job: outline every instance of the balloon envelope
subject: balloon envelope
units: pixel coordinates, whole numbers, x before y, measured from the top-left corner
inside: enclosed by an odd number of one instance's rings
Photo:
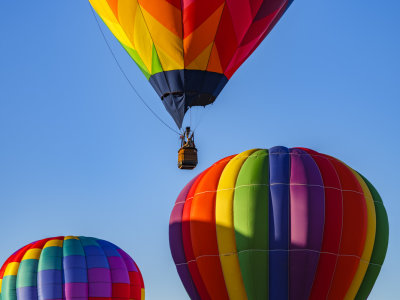
[[[133,0],[89,0],[94,9],[137,64],[163,101],[166,108],[180,129],[187,108],[194,106],[203,106],[213,103],[216,98],[233,74],[269,33],[290,5],[293,0]]]
[[[0,300],[74,299],[83,299],[100,300],[116,298],[120,300],[144,300],[144,285],[142,276],[138,267],[131,257],[122,250],[110,242],[90,237],[81,237],[68,236],[43,239],[29,244],[17,251],[9,257],[0,270]]]
[[[170,248],[180,277],[191,299],[239,299],[290,299],[297,300],[314,299],[366,299],[375,283],[385,257],[388,243],[388,222],[386,212],[379,194],[367,179],[337,159],[308,149],[296,148],[274,147],[270,149],[255,149],[222,159],[193,179],[181,192],[173,209],[170,220]]]

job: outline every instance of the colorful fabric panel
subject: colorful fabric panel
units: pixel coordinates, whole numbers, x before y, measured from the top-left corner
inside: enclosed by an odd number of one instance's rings
[[[172,211],[170,221],[170,248],[181,280],[191,299],[233,299],[237,300],[254,299],[292,300],[321,299],[366,299],[376,280],[385,257],[388,243],[388,219],[381,199],[372,184],[361,175],[337,159],[305,148],[274,147],[270,149],[253,149],[221,160],[192,180],[181,192]]]
[[[190,106],[204,106],[213,102],[234,73],[259,45],[272,29],[294,0],[131,0],[89,0],[92,6],[139,67],[161,98],[167,110],[180,128],[185,113]]]
[[[113,244],[103,240],[87,237],[66,236],[46,239],[32,243],[15,252],[4,264],[0,270],[0,300],[7,300],[95,300],[144,300],[144,284],[140,271],[134,261],[122,250]]]

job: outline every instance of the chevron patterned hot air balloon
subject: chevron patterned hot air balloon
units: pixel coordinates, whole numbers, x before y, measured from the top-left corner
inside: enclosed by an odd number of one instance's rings
[[[89,0],[95,10],[139,67],[161,98],[167,110],[180,128],[186,111],[193,106],[205,106],[213,102],[236,70],[251,54],[272,29],[290,5],[293,0],[108,0]]]
[[[388,243],[388,221],[386,212],[379,194],[368,180],[338,159],[308,149],[275,147],[268,150],[255,149],[222,159],[193,179],[181,192],[173,209],[170,220],[170,247],[180,278],[191,299],[236,300],[270,299],[317,300],[366,299],[375,283],[385,257]]]
[[[144,285],[142,276],[138,267],[131,257],[122,250],[110,242],[90,237],[81,237],[68,236],[43,239],[29,244],[12,254],[0,269],[0,300],[48,300],[75,299],[104,300],[108,299],[129,300],[144,300]]]

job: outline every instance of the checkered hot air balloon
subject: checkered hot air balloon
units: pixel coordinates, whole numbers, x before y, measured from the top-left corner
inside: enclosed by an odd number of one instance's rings
[[[369,181],[344,163],[332,157],[308,149],[275,147],[268,150],[255,149],[222,159],[193,179],[181,192],[173,209],[170,220],[170,247],[177,270],[184,286],[191,299],[235,300],[258,299],[285,300],[357,299],[366,300],[378,276],[385,257],[388,243],[388,221],[386,212],[379,194]]]
[[[17,251],[9,257],[0,270],[0,300],[70,300],[74,299],[99,300],[145,300],[143,279],[138,267],[131,257],[122,250],[110,242],[90,237],[81,237],[67,236],[43,239],[29,244]]]
[[[205,106],[214,102],[216,98],[236,70],[251,54],[268,34],[294,0],[104,0],[89,0],[95,10],[139,67],[161,98],[166,109],[173,118],[179,128],[181,128],[185,113],[191,106]]]

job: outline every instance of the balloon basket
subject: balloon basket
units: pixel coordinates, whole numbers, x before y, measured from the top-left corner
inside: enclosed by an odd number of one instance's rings
[[[193,147],[182,147],[178,152],[178,168],[181,169],[185,169],[190,170],[194,169],[197,165],[198,164],[197,149]]]

